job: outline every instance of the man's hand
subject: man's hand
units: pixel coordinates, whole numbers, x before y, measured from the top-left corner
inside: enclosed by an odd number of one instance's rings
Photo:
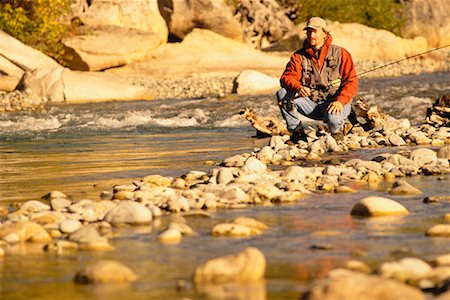
[[[331,114],[337,115],[342,113],[343,105],[342,103],[338,101],[333,101],[335,102],[331,102],[327,109],[327,111]]]
[[[298,89],[299,94],[303,97],[309,97],[311,95],[311,91],[309,87],[301,86],[299,90]]]

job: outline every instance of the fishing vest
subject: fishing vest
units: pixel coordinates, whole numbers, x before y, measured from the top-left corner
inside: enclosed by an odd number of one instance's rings
[[[311,92],[310,99],[316,102],[322,102],[336,97],[340,87],[341,81],[339,70],[341,63],[341,47],[334,45],[330,45],[324,63],[325,64],[321,71],[317,70],[309,54],[304,51],[300,51],[299,53],[301,57],[302,65],[302,75],[301,82],[303,86],[311,87]]]

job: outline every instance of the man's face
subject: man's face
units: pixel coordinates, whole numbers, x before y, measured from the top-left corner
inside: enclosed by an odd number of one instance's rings
[[[307,38],[307,39],[310,45],[317,49],[322,47],[325,41],[327,35],[322,28],[316,29],[309,28],[306,30]]]

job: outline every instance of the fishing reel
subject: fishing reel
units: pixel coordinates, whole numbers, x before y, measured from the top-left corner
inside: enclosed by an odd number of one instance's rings
[[[278,102],[278,105],[283,108],[287,111],[291,111],[294,110],[294,99],[292,98],[288,98],[290,99],[283,99]]]

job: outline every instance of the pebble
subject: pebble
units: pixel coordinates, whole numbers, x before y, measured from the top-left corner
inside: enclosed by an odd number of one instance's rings
[[[74,232],[81,228],[82,225],[80,221],[67,219],[60,222],[59,227],[60,231],[63,233],[69,233],[69,234]]]
[[[178,229],[172,228],[170,228],[166,230],[159,235],[158,238],[161,242],[169,244],[176,244],[182,241],[182,234]]]
[[[81,284],[114,283],[118,283],[131,282],[137,280],[137,275],[128,267],[119,262],[110,260],[101,260],[86,266],[81,270],[77,272],[74,278],[75,283]]]
[[[435,237],[450,237],[450,224],[438,224],[433,226],[426,231],[426,236]]]
[[[409,214],[409,212],[404,206],[397,202],[387,198],[379,197],[375,196],[371,196],[363,199],[354,205],[351,211],[351,215],[368,217],[383,216],[387,216],[402,215]]]

